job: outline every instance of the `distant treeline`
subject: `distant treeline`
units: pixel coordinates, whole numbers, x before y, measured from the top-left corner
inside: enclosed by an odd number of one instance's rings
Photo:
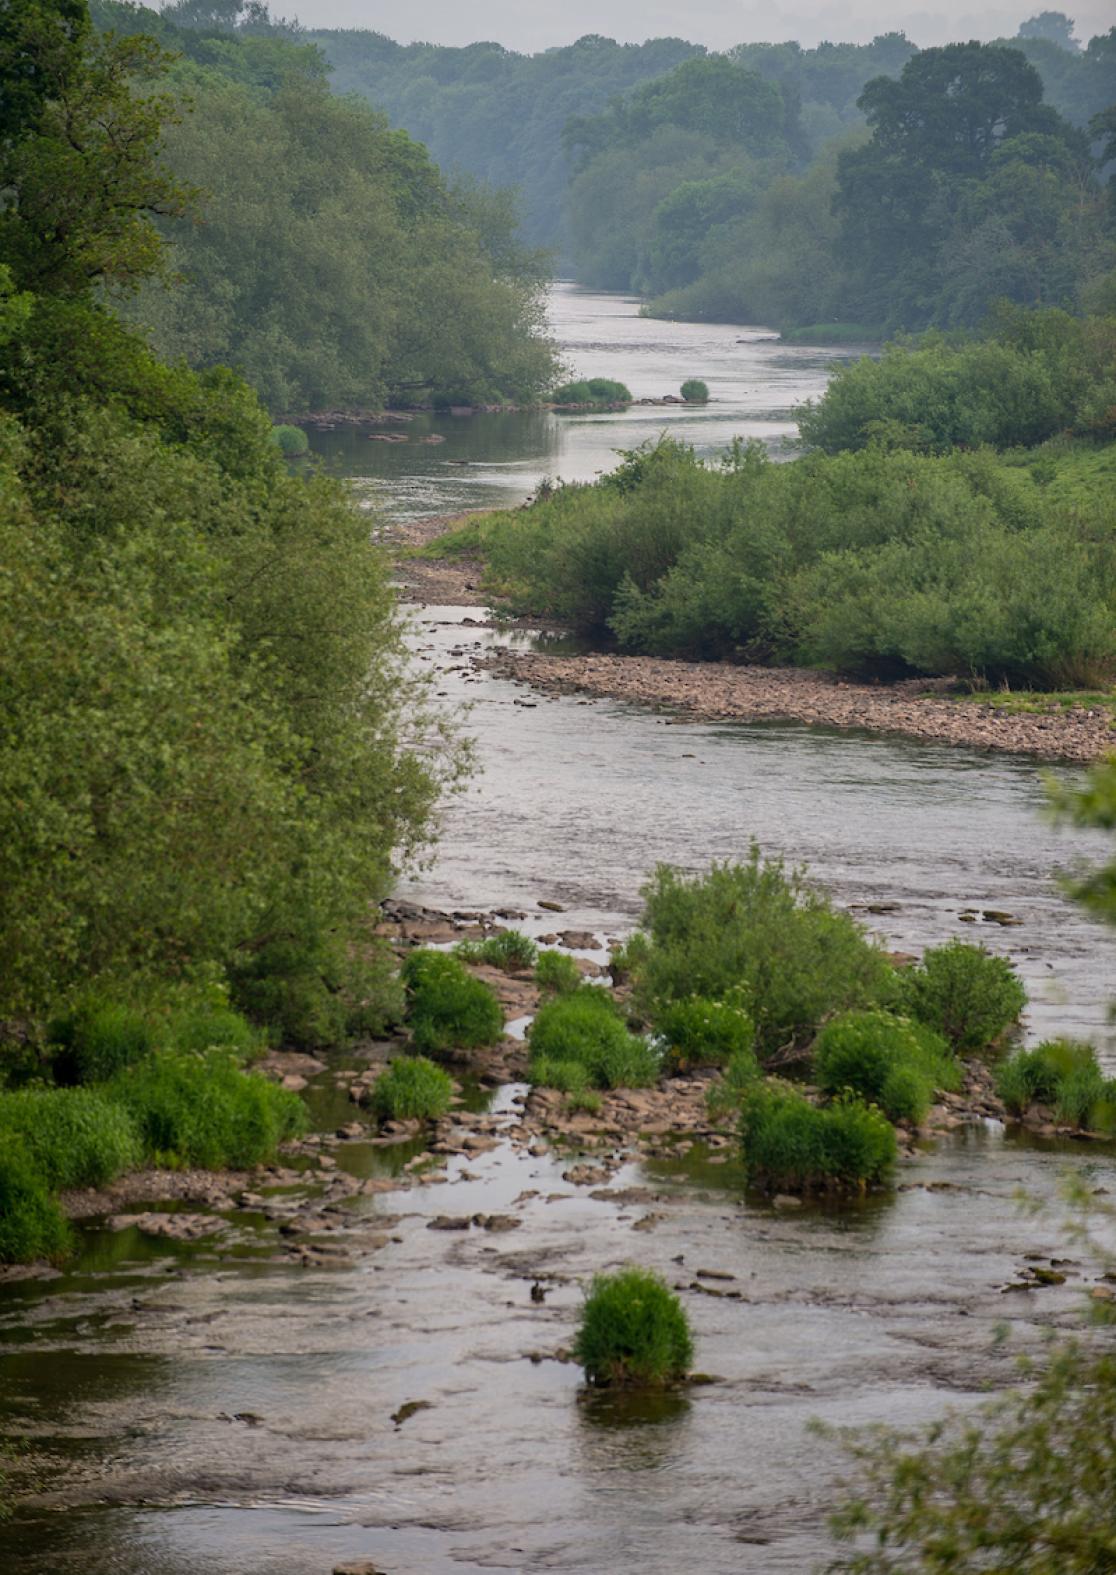
[[[149,278],[127,308],[162,356],[201,368],[229,364],[250,381],[273,412],[379,405],[382,401],[468,403],[535,398],[553,382],[554,360],[542,328],[543,262],[520,245],[512,201],[473,184],[450,185],[422,146],[365,104],[332,93],[323,57],[257,9],[234,33],[226,24],[241,8],[186,6],[161,13],[115,0],[94,0],[93,22],[119,36],[149,34],[178,56],[167,85],[179,108],[162,135],[164,163],[195,196],[184,214],[160,218],[173,285]]]

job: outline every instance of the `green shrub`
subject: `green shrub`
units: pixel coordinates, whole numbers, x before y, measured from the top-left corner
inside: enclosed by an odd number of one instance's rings
[[[379,1119],[403,1120],[408,1119],[435,1120],[446,1114],[453,1098],[453,1084],[448,1074],[422,1055],[394,1058],[374,1086],[371,1104]]]
[[[367,947],[355,957],[339,937],[309,933],[277,938],[237,963],[231,973],[234,1002],[253,1019],[268,1025],[284,1045],[311,1050],[341,1044],[356,1034],[378,1035],[402,1020],[404,1001],[394,959],[387,946]]]
[[[277,424],[271,428],[271,439],[286,457],[297,457],[306,454],[309,450],[309,438],[303,429],[289,424]]]
[[[880,1111],[854,1098],[843,1098],[823,1107],[812,1104],[803,1094],[788,1086],[767,1084],[755,1087],[743,1100],[740,1129],[744,1163],[751,1183],[770,1191],[804,1192],[861,1190],[885,1180],[898,1153],[894,1129]]]
[[[1025,990],[1010,963],[979,946],[953,941],[925,952],[920,964],[902,974],[903,1000],[910,1015],[944,1037],[958,1053],[978,1053],[990,1047],[1019,1017],[1027,1001]]]
[[[573,957],[557,950],[545,949],[539,951],[535,969],[535,978],[540,987],[558,994],[566,994],[578,989],[582,982],[582,976]]]
[[[483,940],[462,942],[455,949],[456,954],[462,961],[488,964],[510,972],[534,967],[538,956],[538,948],[530,938],[516,930],[507,930]]]
[[[674,1067],[714,1067],[723,1065],[739,1053],[751,1053],[755,1037],[755,1029],[750,1015],[742,1004],[742,992],[735,990],[725,1000],[714,1000],[701,996],[666,1002],[657,1011],[652,1019],[655,1032],[664,1043],[667,1062]]]
[[[835,1011],[887,1003],[896,991],[895,974],[886,958],[848,916],[834,911],[827,897],[808,884],[800,871],[787,871],[780,860],[763,861],[755,845],[746,864],[714,865],[707,874],[691,878],[662,865],[644,889],[646,946],[631,949],[637,999],[652,1018],[668,1002],[694,996],[722,1000],[734,987],[742,987],[755,1025],[756,1050],[762,1060],[787,1043],[803,1043],[812,1037],[818,1023]]]
[[[482,981],[470,975],[459,959],[451,954],[424,949],[412,952],[403,966],[414,1045],[421,1051],[439,1052],[454,1048],[473,1048],[494,1044],[502,1036],[504,1025],[503,1012],[493,991]]]
[[[85,1088],[31,1089],[0,1095],[0,1143],[18,1140],[46,1183],[53,1189],[102,1185],[142,1163],[142,1149],[137,1129],[127,1110],[98,1091]]]
[[[960,1071],[944,1040],[922,1026],[880,1011],[863,1011],[843,1014],[825,1026],[813,1047],[817,1085],[826,1093],[837,1094],[847,1090],[879,1106],[894,1120],[918,1123],[923,1119],[937,1089],[955,1090],[960,1087]]]
[[[1100,1068],[1093,1045],[1084,1042],[1062,1039],[1044,1042],[1031,1051],[1020,1051],[1001,1064],[996,1070],[996,1089],[1011,1114],[1022,1116],[1033,1103],[1051,1107],[1058,1121],[1085,1129],[1100,1130],[1116,1127],[1116,1080],[1106,1080]]]
[[[720,1121],[740,1111],[743,1098],[760,1078],[760,1069],[753,1051],[748,1050],[735,1053],[725,1065],[722,1079],[711,1086],[706,1094],[706,1107],[710,1121]]]
[[[681,386],[680,392],[682,399],[689,403],[706,403],[709,399],[709,390],[707,384],[699,379],[687,379]]]
[[[574,1358],[582,1365],[589,1383],[603,1386],[660,1387],[685,1378],[693,1359],[693,1344],[688,1319],[679,1299],[656,1274],[636,1268],[595,1276],[584,1306],[573,1348]]]
[[[573,405],[631,403],[632,396],[626,385],[616,380],[601,378],[579,380],[560,385],[551,396],[552,402],[559,405]]]
[[[20,1142],[12,1139],[0,1146],[0,1263],[20,1263],[43,1259],[55,1261],[64,1256],[70,1245],[70,1230],[58,1204],[50,1194],[42,1177]]]
[[[280,1142],[304,1129],[307,1111],[299,1097],[256,1074],[244,1072],[226,1051],[212,1051],[202,1054],[167,1052],[154,1056],[113,1081],[110,1095],[128,1110],[134,1119],[146,1153],[155,1163],[176,1166],[194,1165],[210,1169],[247,1167],[273,1159]]]
[[[532,1067],[543,1061],[552,1070],[555,1063],[574,1062],[581,1064],[591,1086],[607,1088],[648,1086],[656,1080],[659,1070],[658,1056],[648,1042],[628,1032],[608,991],[594,986],[583,986],[575,992],[542,1004],[529,1030]]]
[[[93,1083],[105,1081],[148,1056],[155,1045],[152,1030],[147,1018],[134,1008],[119,1002],[91,998],[51,1024],[48,1036],[57,1047],[53,1062],[55,1080],[64,1085]]]

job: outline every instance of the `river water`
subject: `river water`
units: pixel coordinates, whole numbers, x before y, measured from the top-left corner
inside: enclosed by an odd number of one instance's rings
[[[449,1165],[449,1184],[360,1200],[361,1215],[392,1234],[389,1246],[345,1273],[299,1269],[275,1260],[270,1232],[252,1212],[233,1213],[223,1237],[187,1246],[96,1230],[64,1277],[0,1287],[0,1426],[42,1454],[42,1497],[0,1531],[1,1568],[44,1575],[327,1575],[339,1559],[368,1558],[388,1572],[525,1570],[807,1572],[826,1559],[825,1514],[843,1458],[807,1424],[923,1420],[1011,1378],[1013,1354],[1074,1319],[1088,1268],[1075,1264],[1065,1287],[1006,1293],[1028,1253],[1059,1253],[1058,1209],[1036,1220],[1018,1211],[1018,1192],[1050,1200],[1067,1167],[1112,1190],[1116,1166],[1110,1151],[1024,1141],[993,1128],[941,1143],[904,1168],[897,1193],[858,1207],[781,1214],[742,1193],[738,1174],[703,1160],[627,1168],[615,1181],[656,1188],[651,1227],[632,1234],[649,1206],[569,1186],[562,1160],[497,1150]],[[745,852],[750,839],[809,868],[894,945],[914,949],[955,934],[978,938],[1015,958],[1032,993],[1027,1032],[1105,1033],[1105,1001],[1116,989],[1112,943],[1059,894],[1058,871],[1104,846],[1045,820],[1041,775],[1029,761],[800,727],[687,724],[612,702],[541,698],[469,669],[468,658],[503,637],[475,624],[476,609],[425,608],[414,615],[415,648],[439,670],[438,690],[476,739],[480,774],[446,813],[440,852],[405,894],[445,907],[521,906],[526,929],[593,928],[603,939],[631,925],[642,875],[660,858],[691,867]],[[637,395],[667,393],[688,376],[704,376],[717,401],[701,412],[645,407],[597,418],[439,416],[410,429],[445,433],[443,445],[373,443],[351,431],[324,434],[318,447],[364,499],[405,518],[524,498],[544,475],[585,478],[664,425],[713,453],[737,434],[787,442],[792,404],[821,391],[830,355],[781,347],[764,331],[643,322],[628,299],[558,288],[554,325],[577,372],[622,377]],[[698,1365],[721,1381],[647,1410],[585,1401],[573,1366],[551,1358],[570,1339],[586,1277],[633,1258],[681,1285],[695,1327]],[[431,1215],[504,1211],[522,1220],[510,1236],[426,1230]],[[338,1152],[344,1168],[372,1175],[404,1160],[356,1142]],[[352,1112],[327,1078],[314,1095],[322,1124],[340,1124]],[[733,1299],[693,1290],[706,1266],[732,1276]],[[1021,924],[963,923],[963,910],[1008,910]],[[409,1400],[429,1405],[397,1426],[391,1415]],[[551,1287],[541,1306],[528,1293],[538,1277]],[[511,1111],[511,1087],[496,1095],[495,1112]]]

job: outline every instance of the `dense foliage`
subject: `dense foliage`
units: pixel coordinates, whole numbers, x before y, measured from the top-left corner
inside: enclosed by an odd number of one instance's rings
[[[189,195],[156,157],[169,109],[165,58],[149,40],[95,35],[82,10],[43,6],[6,12],[2,42],[50,65],[28,77],[18,116],[0,152],[0,682],[4,695],[0,788],[0,999],[5,1071],[29,1070],[52,1022],[60,1078],[96,1081],[135,1061],[176,1044],[165,1023],[165,1002],[194,1000],[181,1049],[229,1043],[238,1057],[251,1051],[255,1036],[228,1008],[228,994],[297,1042],[329,1043],[352,1026],[382,1026],[400,1003],[367,924],[398,863],[425,840],[439,788],[456,769],[409,676],[385,568],[364,521],[331,482],[291,476],[254,394],[226,370],[196,373],[161,361],[114,312],[112,290],[139,284],[161,266],[155,218],[179,211]]]
[[[1033,1105],[1045,1106],[1056,1120],[1073,1126],[1095,1130],[1116,1130],[1116,1079],[1106,1078],[1099,1065],[1094,1047],[1087,1043],[1063,1039],[1044,1042],[1032,1050],[1020,1050],[996,1068],[996,1089],[1011,1115],[1025,1116]]]
[[[890,350],[880,362],[862,361],[836,375],[824,399],[803,414],[802,429],[816,451],[790,464],[773,464],[759,445],[735,446],[718,464],[702,464],[689,449],[669,439],[627,454],[615,471],[595,484],[557,487],[528,508],[463,526],[458,542],[485,556],[491,586],[516,610],[562,619],[598,641],[615,640],[622,650],[663,656],[786,662],[885,678],[931,673],[1023,688],[1103,688],[1116,670],[1116,539],[1112,501],[1116,467],[1113,366],[1116,320],[1004,309],[985,339]]]
[[[609,1089],[647,1086],[656,1082],[660,1069],[659,1056],[647,1040],[630,1033],[610,992],[598,986],[584,985],[573,991],[561,994],[541,1005],[529,1029],[530,1066],[529,1073],[532,1083],[562,1088],[566,1092],[577,1092],[586,1087]]]
[[[918,964],[902,974],[902,994],[905,1007],[912,1017],[943,1039],[958,1053],[977,1054],[989,1049],[1017,1022],[1026,1003],[1026,992],[1011,963],[981,948],[955,940],[926,950]]]
[[[553,378],[553,353],[541,333],[541,262],[515,241],[515,209],[504,199],[473,186],[451,189],[425,150],[367,106],[331,92],[319,51],[274,29],[230,34],[196,16],[186,27],[141,6],[98,0],[98,24],[124,34],[149,31],[181,56],[169,81],[179,107],[162,135],[164,167],[200,193],[197,216],[161,219],[175,287],[149,281],[131,310],[160,354],[201,368],[229,364],[249,379],[270,410],[291,412],[377,405],[383,401],[464,403],[537,397]]]
[[[657,1387],[686,1378],[693,1358],[693,1342],[686,1314],[677,1296],[657,1275],[642,1269],[630,1268],[594,1277],[585,1301],[573,1349],[574,1358],[583,1366],[588,1381],[593,1385],[621,1387]]]

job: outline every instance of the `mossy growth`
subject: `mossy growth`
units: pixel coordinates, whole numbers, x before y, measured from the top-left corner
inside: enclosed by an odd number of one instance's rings
[[[437,1120],[449,1110],[453,1096],[452,1080],[445,1070],[423,1056],[406,1056],[393,1059],[374,1086],[371,1101],[373,1112],[382,1120]]]
[[[489,986],[469,973],[460,960],[452,954],[423,949],[411,953],[403,966],[403,976],[407,991],[409,1020],[415,1048],[421,1052],[438,1053],[454,1048],[478,1048],[496,1043],[503,1033],[504,1017],[498,1000]]]
[[[686,1378],[693,1358],[693,1342],[688,1319],[677,1295],[654,1273],[635,1267],[594,1277],[583,1310],[573,1349],[575,1359],[583,1366],[588,1383],[599,1386],[630,1387],[662,1387]]]

